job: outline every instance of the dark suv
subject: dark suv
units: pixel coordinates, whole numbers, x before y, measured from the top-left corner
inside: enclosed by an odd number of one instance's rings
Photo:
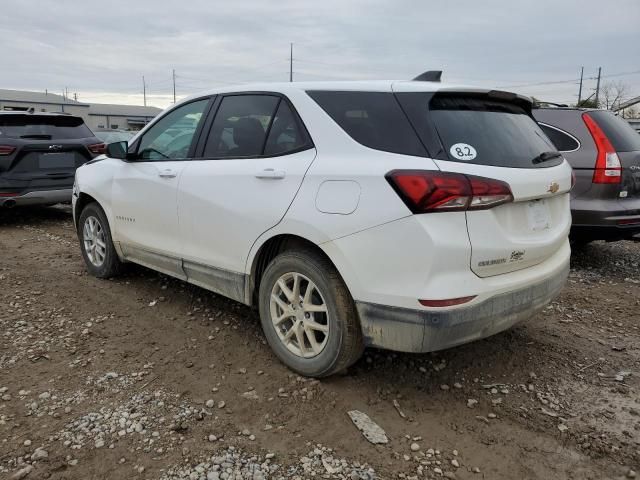
[[[545,132],[573,167],[577,179],[571,194],[572,226],[571,237],[574,244],[587,243],[594,240],[606,240],[610,241],[629,239],[640,232],[640,135],[623,119],[606,110],[555,107],[534,109],[533,114]]]
[[[104,145],[85,124],[82,118],[68,114],[15,112],[0,112],[0,207],[12,207],[18,205],[47,205],[71,201],[73,183],[76,168],[104,152]]]

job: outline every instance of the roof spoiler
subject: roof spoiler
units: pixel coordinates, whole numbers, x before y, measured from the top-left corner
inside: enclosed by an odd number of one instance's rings
[[[442,71],[431,71],[431,70],[423,73],[419,75],[412,79],[412,81],[422,81],[439,82],[441,81]]]

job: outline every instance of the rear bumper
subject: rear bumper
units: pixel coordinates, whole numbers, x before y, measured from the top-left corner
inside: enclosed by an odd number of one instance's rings
[[[572,227],[571,231],[572,237],[590,240],[618,240],[628,238],[640,232],[640,198],[616,199],[590,199],[576,198],[571,200],[572,216]]]
[[[559,294],[565,284],[569,270],[568,259],[546,278],[528,286],[496,295],[470,307],[441,311],[409,309],[356,301],[366,345],[392,350],[408,352],[428,352],[448,348],[491,336],[507,329],[531,317],[542,309]]]
[[[49,205],[59,203],[67,203],[71,202],[72,196],[72,188],[66,188],[64,189],[52,190],[32,191],[13,197],[4,197],[0,198],[0,207],[26,206],[31,205]]]

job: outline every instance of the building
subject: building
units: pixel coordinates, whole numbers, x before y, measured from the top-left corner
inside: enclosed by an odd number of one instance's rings
[[[84,120],[91,129],[107,128],[114,129],[139,130],[163,110],[156,107],[128,105],[108,104],[89,104],[88,117]]]
[[[134,105],[94,104],[79,102],[66,97],[48,92],[36,92],[16,90],[0,89],[0,110],[19,111],[28,111],[32,109],[36,112],[64,112],[82,117],[91,129],[107,128],[112,129],[139,130],[162,111],[160,108]]]
[[[31,108],[36,112],[66,112],[75,115],[84,116],[88,112],[89,104],[75,101],[46,91],[42,93],[38,92],[0,89],[0,110],[27,111]]]

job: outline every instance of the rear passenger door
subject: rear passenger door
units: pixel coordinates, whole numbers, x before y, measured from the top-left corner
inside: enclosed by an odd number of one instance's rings
[[[289,100],[277,94],[252,94],[222,95],[217,101],[205,125],[198,148],[197,158],[189,163],[182,174],[178,196],[178,207],[184,251],[184,269],[191,281],[234,298],[241,295],[238,289],[233,290],[242,281],[247,255],[253,243],[261,234],[275,225],[281,220],[294,198],[307,170],[315,157],[315,150],[303,124]]]

